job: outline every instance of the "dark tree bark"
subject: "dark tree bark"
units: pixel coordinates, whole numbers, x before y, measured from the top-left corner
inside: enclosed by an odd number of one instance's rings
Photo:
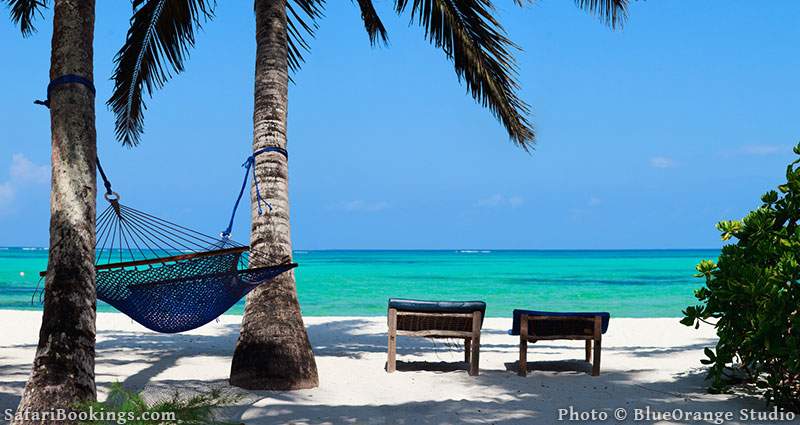
[[[94,255],[95,244],[96,144],[94,94],[82,84],[66,84],[53,89],[50,99],[52,158],[50,240],[42,323],[32,371],[17,412],[34,412],[73,407],[76,402],[95,399],[95,335],[96,301]],[[50,75],[51,79],[67,74],[76,74],[93,81],[93,36],[95,12],[95,0],[55,0],[54,5],[53,31]],[[55,421],[33,422],[23,420],[11,423],[55,423]]]
[[[293,272],[287,272],[271,282],[256,289],[248,295],[241,331],[233,358],[230,379],[230,384],[248,389],[294,390],[319,386],[317,368],[301,315]],[[255,0],[257,48],[255,82],[254,132],[253,151],[268,146],[286,148],[286,139],[289,73],[286,5],[285,0]],[[288,160],[281,153],[267,152],[256,157],[255,171],[261,188],[261,195],[272,205],[272,210],[262,215],[258,213],[255,185],[251,186],[251,246],[254,251],[265,254],[268,262],[277,263],[291,259],[292,251],[289,217],[288,184]]]

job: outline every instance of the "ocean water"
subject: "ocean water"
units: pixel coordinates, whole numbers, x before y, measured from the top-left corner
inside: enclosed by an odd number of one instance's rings
[[[566,311],[607,311],[616,317],[680,317],[682,309],[694,303],[693,291],[704,282],[693,277],[694,266],[700,259],[716,259],[719,250],[534,251],[443,250],[439,251],[296,251],[294,259],[301,265],[296,271],[299,297],[304,314],[312,316],[385,315],[387,299],[391,297],[449,300],[483,300],[488,304],[487,317],[508,317],[514,308]],[[32,248],[0,248],[0,309],[39,309],[38,296],[31,302],[39,278],[37,273],[46,268],[47,250]],[[227,313],[241,314],[244,305],[241,301]],[[99,302],[98,311],[115,311],[110,306]]]

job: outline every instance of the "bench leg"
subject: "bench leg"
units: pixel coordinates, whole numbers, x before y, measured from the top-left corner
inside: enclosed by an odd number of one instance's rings
[[[474,376],[479,375],[480,340],[480,338],[482,315],[479,311],[473,313],[472,324],[472,334],[470,346],[469,375]]]
[[[592,376],[599,376],[600,372],[601,351],[602,327],[602,320],[600,316],[596,316],[594,319],[594,355],[592,371]]]
[[[520,337],[519,352],[518,375],[521,376],[527,376],[527,347],[528,339],[527,341],[528,331],[528,316],[523,314],[520,320]]]
[[[397,309],[389,309],[389,313],[388,324],[389,328],[388,335],[388,352],[387,365],[386,369],[388,373],[393,373],[396,369],[396,344],[397,322]]]
[[[464,361],[469,364],[470,360],[471,342],[471,338],[465,338],[464,343],[465,348],[464,351],[465,359]]]
[[[602,341],[598,340],[594,342],[594,355],[592,371],[592,376],[599,376],[600,372],[601,347],[601,342]]]
[[[587,362],[591,362],[592,358],[592,340],[586,340],[585,343],[585,361]]]
[[[519,354],[518,375],[521,376],[527,376],[527,338],[520,336]]]

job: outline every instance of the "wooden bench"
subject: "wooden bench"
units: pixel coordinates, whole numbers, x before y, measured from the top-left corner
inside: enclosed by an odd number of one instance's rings
[[[534,343],[541,340],[585,340],[585,360],[592,363],[592,376],[598,376],[600,371],[602,336],[606,331],[610,317],[609,313],[557,313],[522,310],[514,310],[514,325],[510,333],[520,335],[518,375],[527,376],[527,352],[528,342]]]
[[[468,374],[475,376],[479,374],[480,336],[485,306],[483,302],[444,302],[390,299],[388,313],[388,357],[386,370],[389,374],[396,371],[396,354],[397,348],[396,339],[398,335],[429,338],[464,339],[465,362],[469,364]]]

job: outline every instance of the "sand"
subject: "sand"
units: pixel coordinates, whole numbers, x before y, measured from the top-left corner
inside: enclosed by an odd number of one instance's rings
[[[227,419],[248,424],[454,424],[458,423],[529,424],[584,423],[593,413],[597,423],[709,423],[690,420],[662,420],[652,414],[635,422],[636,409],[658,412],[731,412],[736,416],[726,424],[776,423],[772,421],[750,421],[741,418],[742,409],[766,410],[763,401],[756,396],[706,394],[701,350],[715,342],[713,330],[707,327],[696,330],[682,326],[676,318],[613,319],[604,340],[601,377],[589,376],[590,366],[583,361],[583,342],[561,341],[532,344],[529,349],[530,374],[526,377],[516,376],[517,339],[507,335],[510,319],[487,318],[482,335],[480,377],[468,377],[462,353],[446,343],[400,337],[398,341],[398,372],[386,374],[386,330],[385,317],[311,317],[305,318],[320,373],[320,388],[291,392],[248,392],[227,386],[227,378],[241,316],[226,316],[199,329],[179,335],[154,334],[119,313],[99,313],[98,317],[97,360],[96,372],[99,397],[104,398],[110,382],[119,381],[127,388],[145,391],[154,397],[169,390],[200,391],[209,388],[222,388],[243,397],[237,405],[221,412]],[[0,411],[16,408],[34,356],[41,312],[0,311]],[[626,421],[614,420],[616,409],[625,409]]]

